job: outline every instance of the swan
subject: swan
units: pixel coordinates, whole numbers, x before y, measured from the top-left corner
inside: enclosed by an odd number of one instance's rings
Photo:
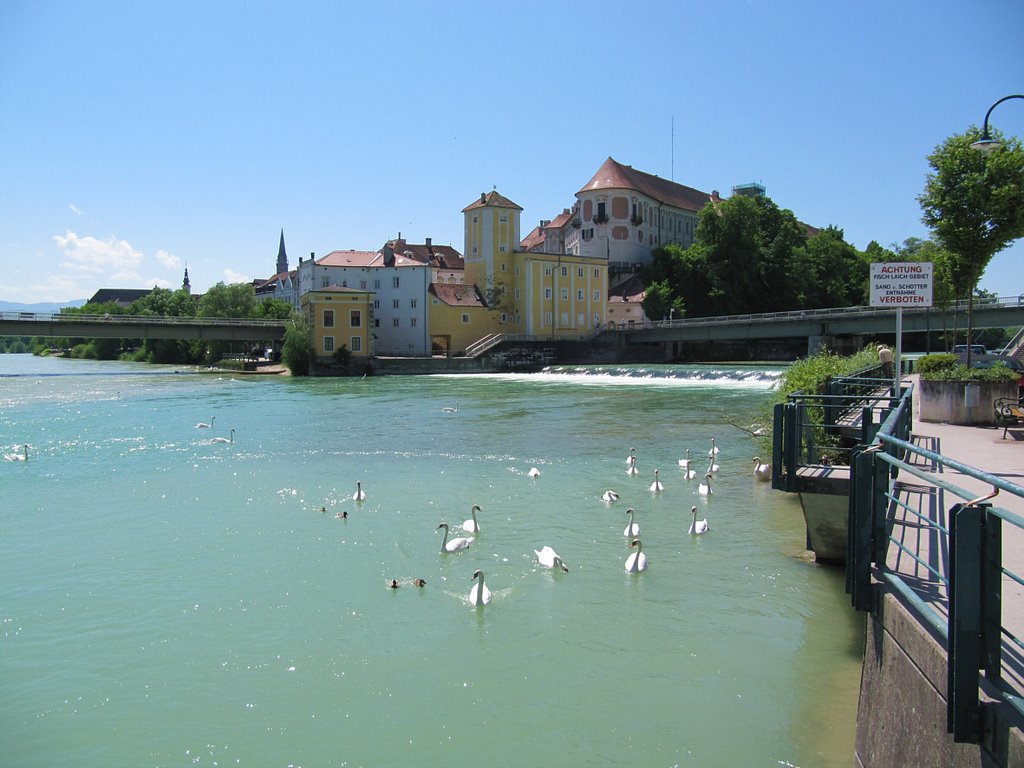
[[[684,477],[686,480],[690,480],[694,479],[696,475],[696,471],[691,467],[684,470]]]
[[[639,470],[638,470],[635,455],[631,459],[627,472],[628,475],[635,475],[639,474]]]
[[[212,428],[216,417],[211,417],[210,423],[199,422],[194,425],[194,428]]]
[[[9,453],[4,455],[4,459],[8,461],[21,462],[28,462],[28,444],[23,444],[22,448],[23,452],[19,454],[15,452]]]
[[[720,469],[720,464],[716,463],[713,457],[709,459],[709,464],[706,472],[718,472]]]
[[[636,462],[636,448],[631,446],[630,452],[625,461],[626,465],[630,465]]]
[[[664,487],[659,478],[659,470],[655,468],[655,481],[651,484],[650,489],[651,492],[656,493],[663,491]]]
[[[441,553],[452,553],[469,547],[473,540],[472,538],[464,537],[459,537],[448,540],[449,528],[448,523],[444,522],[438,526],[438,529],[444,528],[444,534],[441,546]]]
[[[761,481],[770,481],[772,474],[772,467],[770,463],[761,463],[759,456],[753,458],[754,470],[754,474],[757,479]]]
[[[211,439],[210,443],[229,443],[233,444],[233,439],[235,431],[233,427],[230,431],[230,439],[219,436]]]
[[[479,505],[474,504],[471,509],[471,518],[464,521],[462,525],[462,530],[471,533],[475,533],[480,531],[480,527],[477,522],[476,517],[476,512],[481,512],[483,511]]]
[[[628,508],[625,513],[629,518],[629,523],[623,532],[623,536],[631,537],[640,536],[640,526],[634,522],[635,510],[632,508]]]
[[[556,551],[551,546],[545,546],[540,550],[534,550],[539,563],[546,568],[558,568],[565,572],[569,571]]]
[[[534,478],[538,477],[542,474],[539,469],[535,467],[531,467],[528,473],[528,477]]]
[[[678,459],[678,464],[680,468],[687,469],[690,467],[691,461],[690,453],[690,449],[687,448],[685,452],[685,459]]]
[[[458,413],[458,403],[457,401],[454,407],[448,406],[442,408],[442,411],[448,413]]]
[[[357,491],[352,495],[352,500],[358,501],[362,501],[366,499],[366,493],[362,490],[361,485],[361,481],[357,481]]]
[[[698,521],[696,517],[697,513],[697,506],[691,506],[691,523],[687,532],[692,535],[701,535],[708,532],[710,529],[706,519]]]
[[[481,607],[489,603],[491,599],[491,593],[484,582],[484,572],[478,569],[474,573],[472,579],[479,581],[472,588],[470,592],[469,599],[472,606]]]
[[[602,500],[610,503],[619,500],[619,495],[616,491],[610,490],[606,490],[602,496]]]
[[[637,548],[637,552],[630,555],[625,562],[625,571],[628,573],[638,573],[647,569],[647,557],[642,551],[642,544],[640,539],[634,539],[629,546]]]
[[[705,473],[705,482],[700,483],[698,487],[698,492],[702,495],[713,495],[713,491],[711,487],[711,481],[712,477],[711,473]]]
[[[711,439],[711,447],[708,453],[709,457],[714,457],[720,452],[716,444],[716,440],[713,436]]]

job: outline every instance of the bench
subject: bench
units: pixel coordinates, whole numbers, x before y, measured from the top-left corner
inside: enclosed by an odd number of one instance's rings
[[[1024,398],[1015,399],[1013,398],[998,398],[994,401],[995,419],[996,427],[1002,426],[1004,430],[1002,437],[1006,438],[1008,428],[1013,425],[1024,424]]]

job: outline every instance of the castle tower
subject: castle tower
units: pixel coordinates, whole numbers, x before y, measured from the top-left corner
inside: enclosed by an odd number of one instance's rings
[[[511,283],[512,254],[520,245],[520,216],[522,208],[495,191],[481,194],[479,199],[463,209],[465,230],[464,253],[466,283],[474,283],[487,295],[496,287],[496,283]]]
[[[280,237],[279,248],[276,267],[276,274],[286,273],[289,271],[288,266],[288,261],[286,253],[284,237],[282,228]]]

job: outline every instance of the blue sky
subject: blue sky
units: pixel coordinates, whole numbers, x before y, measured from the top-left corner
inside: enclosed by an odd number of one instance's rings
[[[292,268],[299,258],[340,249],[376,249],[399,232],[411,242],[450,243],[462,251],[462,208],[493,187],[523,207],[523,233],[566,208],[607,157],[708,192],[756,180],[776,202],[810,224],[839,226],[856,247],[928,236],[917,201],[927,172],[926,156],[947,136],[981,123],[989,106],[1004,95],[1024,92],[1024,4],[1020,0],[955,2],[657,2],[517,3],[409,2],[2,2],[0,8],[0,301],[39,302],[88,298],[100,287],[179,286],[186,262],[193,289],[272,275],[282,228]],[[980,285],[1006,296],[1024,293],[1024,242],[994,258]],[[1012,100],[995,109],[991,123],[1008,134],[1024,137],[1024,101]]]

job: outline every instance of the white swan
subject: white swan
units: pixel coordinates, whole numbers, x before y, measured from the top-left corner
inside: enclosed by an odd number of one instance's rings
[[[691,461],[690,453],[690,449],[687,448],[685,452],[685,459],[678,459],[678,464],[680,468],[687,469],[690,467]]]
[[[489,603],[491,599],[491,593],[484,582],[484,572],[478,569],[474,573],[472,579],[478,581],[472,588],[470,592],[469,599],[472,606],[481,607]]]
[[[212,428],[216,417],[211,417],[211,422],[209,423],[199,422],[194,425],[194,428]]]
[[[684,470],[684,477],[686,480],[690,480],[694,479],[696,475],[696,470],[691,467]]]
[[[28,444],[23,444],[22,449],[23,453],[19,454],[15,452],[9,453],[4,455],[4,459],[8,461],[19,462],[28,462]]]
[[[625,513],[629,518],[629,523],[623,532],[624,536],[631,537],[640,536],[640,526],[634,522],[634,518],[635,510],[632,508],[628,508]]]
[[[711,485],[711,480],[712,476],[709,472],[704,475],[706,481],[699,484],[698,489],[699,494],[704,495],[713,495],[713,491]]]
[[[440,551],[443,553],[449,553],[456,552],[460,550],[468,548],[473,541],[473,538],[463,537],[459,537],[448,540],[449,528],[448,523],[444,522],[438,526],[438,529],[445,529]]]
[[[556,551],[551,546],[545,546],[540,550],[534,550],[539,563],[546,568],[558,568],[565,572],[569,571]]]
[[[638,548],[636,553],[629,555],[625,562],[625,571],[628,573],[638,573],[647,569],[647,557],[642,551],[642,544],[640,539],[634,539],[629,546]]]
[[[714,457],[720,452],[716,444],[716,440],[713,436],[711,439],[711,447],[708,453],[709,457]]]
[[[602,500],[610,503],[619,500],[619,495],[616,491],[610,490],[606,490],[602,496]]]
[[[754,470],[754,474],[757,479],[761,481],[770,481],[772,476],[772,467],[770,463],[761,463],[759,456],[753,458]]]
[[[630,452],[625,461],[626,465],[630,465],[636,462],[636,448],[631,446]]]
[[[636,475],[640,473],[637,467],[636,457],[632,455],[629,465],[627,469],[627,475]]]
[[[366,493],[362,489],[361,485],[361,481],[357,481],[357,491],[352,495],[352,500],[358,501],[362,501],[366,499]]]
[[[709,464],[706,472],[718,472],[720,469],[720,464],[716,463],[713,457],[709,459]]]
[[[535,467],[531,467],[527,475],[532,478],[538,478],[541,474],[540,470]]]
[[[476,519],[476,512],[482,512],[483,511],[479,505],[474,504],[471,509],[471,518],[464,521],[462,525],[462,530],[471,533],[475,533],[480,531],[480,527]]]
[[[698,521],[696,517],[697,513],[697,506],[691,506],[691,523],[687,532],[692,535],[701,535],[708,532],[710,529],[706,519]]]
[[[659,470],[655,468],[655,481],[651,484],[650,489],[651,492],[656,493],[663,491],[664,487],[659,478]]]
[[[458,403],[457,401],[454,407],[448,406],[442,408],[442,411],[448,413],[458,413]]]
[[[211,443],[233,443],[233,439],[235,431],[233,427],[230,431],[230,438],[231,439],[219,436],[211,439]]]

